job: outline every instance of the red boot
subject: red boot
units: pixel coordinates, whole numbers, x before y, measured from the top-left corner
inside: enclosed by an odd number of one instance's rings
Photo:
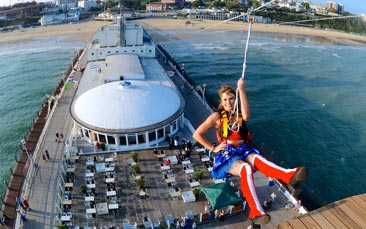
[[[292,169],[285,169],[269,161],[263,157],[259,155],[254,155],[253,159],[252,160],[252,164],[255,169],[261,172],[265,175],[269,177],[278,179],[284,182],[284,183],[294,185],[303,182],[307,177],[308,172],[306,168],[304,167],[299,167]]]
[[[271,219],[269,215],[265,214],[265,213],[258,199],[254,183],[253,170],[251,166],[247,163],[243,163],[243,164],[240,169],[239,174],[240,172],[240,183],[242,192],[249,206],[250,210],[249,217],[252,221],[253,224],[267,224],[270,220]]]

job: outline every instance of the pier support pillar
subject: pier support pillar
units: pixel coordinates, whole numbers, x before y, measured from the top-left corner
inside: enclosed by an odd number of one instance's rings
[[[17,163],[19,163],[20,162],[17,156],[18,155],[14,155],[14,158]]]
[[[7,188],[10,189],[12,188],[10,187],[8,182],[6,181],[4,182]]]
[[[9,168],[11,175],[15,176],[14,175],[14,173],[12,168]]]
[[[5,207],[6,203],[3,197],[1,195],[0,200]]]

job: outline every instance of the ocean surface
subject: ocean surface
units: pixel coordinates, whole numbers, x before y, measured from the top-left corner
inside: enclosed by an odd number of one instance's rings
[[[247,66],[245,74],[247,93],[251,111],[251,119],[248,124],[257,144],[263,146],[267,155],[276,162],[286,167],[307,166],[310,172],[309,178],[302,187],[306,196],[312,198],[317,204],[321,205],[366,191],[366,66],[365,61],[366,47],[325,44],[316,39],[291,37],[252,33],[248,53]],[[9,179],[9,168],[15,165],[14,155],[19,154],[19,142],[28,130],[29,126],[45,95],[51,93],[63,72],[71,63],[71,58],[76,55],[76,51],[86,45],[81,43],[66,43],[44,39],[12,45],[0,45],[0,171],[0,193],[4,193],[4,181]],[[175,31],[163,31],[159,32],[167,37],[169,41],[159,41],[180,65],[184,64],[185,71],[195,83],[201,85],[206,84],[207,93],[215,98],[218,88],[223,84],[235,85],[242,73],[246,33],[238,32],[184,31],[191,34],[184,39],[174,39]]]
[[[288,167],[303,165],[309,168],[309,178],[303,186],[304,194],[315,202],[313,206],[325,204],[366,191],[366,66],[364,62],[366,54],[366,47],[344,46],[325,44],[323,40],[288,36],[252,33],[247,54],[247,65],[245,73],[247,94],[251,110],[251,119],[248,124],[257,144],[263,146],[267,155],[279,164]],[[192,33],[192,38],[188,39],[164,42],[163,45],[180,65],[184,64],[185,71],[198,85],[206,84],[206,91],[218,101],[217,92],[222,83],[236,87],[236,82],[242,74],[244,58],[244,50],[247,37],[247,32],[216,32],[202,31]],[[167,31],[166,36],[173,37],[175,31]]]
[[[57,40],[50,38],[45,38],[23,42],[11,43],[5,44],[0,42],[0,196],[4,197],[6,189],[4,182],[10,180],[10,168],[14,168],[15,164],[14,156],[20,156],[20,143],[24,136],[28,134],[30,126],[42,104],[46,94],[52,94],[56,85],[67,68],[71,65],[71,61],[79,49],[84,47],[85,43],[75,42],[62,42],[60,36]]]

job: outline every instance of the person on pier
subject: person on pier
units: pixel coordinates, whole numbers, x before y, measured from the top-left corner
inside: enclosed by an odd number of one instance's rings
[[[207,118],[197,129],[193,135],[193,138],[205,147],[215,153],[217,153],[211,175],[216,179],[228,178],[233,175],[240,177],[240,184],[242,192],[250,208],[249,217],[251,220],[252,224],[266,224],[270,222],[271,217],[263,209],[259,201],[255,188],[254,181],[253,170],[257,170],[269,177],[281,180],[283,183],[294,185],[304,181],[308,173],[306,167],[298,167],[290,169],[283,168],[269,161],[261,155],[259,151],[251,145],[251,138],[245,123],[249,120],[249,105],[247,101],[244,78],[240,78],[237,82],[237,91],[227,85],[221,86],[219,90],[220,102],[218,109]],[[215,146],[204,136],[210,128],[215,128],[217,139],[219,144]],[[240,108],[237,102],[236,99],[240,99]]]

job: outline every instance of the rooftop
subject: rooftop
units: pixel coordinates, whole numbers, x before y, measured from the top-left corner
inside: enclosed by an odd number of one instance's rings
[[[78,89],[71,108],[72,117],[79,123],[88,128],[105,132],[126,132],[138,129],[151,128],[155,125],[163,122],[167,122],[184,108],[185,104],[184,100],[180,95],[177,88],[167,75],[167,74],[156,59],[139,59],[134,55],[119,55],[131,67],[122,68],[114,72],[110,71],[111,67],[117,65],[116,60],[120,60],[116,55],[112,55],[113,58],[108,58],[104,61],[91,62],[86,65],[82,80],[78,81]],[[103,76],[107,75],[110,79],[113,74],[119,75],[124,73],[129,76],[129,80],[104,83]],[[139,72],[143,72],[145,80],[138,80],[142,77],[136,76]]]
[[[94,88],[87,91],[76,100],[73,107],[75,118],[89,125],[99,128],[107,129],[111,131],[142,128],[160,123],[174,115],[180,108],[181,103],[180,98],[174,90],[164,86],[154,84],[150,84],[144,81],[132,80],[130,81],[120,81],[108,83]]]

